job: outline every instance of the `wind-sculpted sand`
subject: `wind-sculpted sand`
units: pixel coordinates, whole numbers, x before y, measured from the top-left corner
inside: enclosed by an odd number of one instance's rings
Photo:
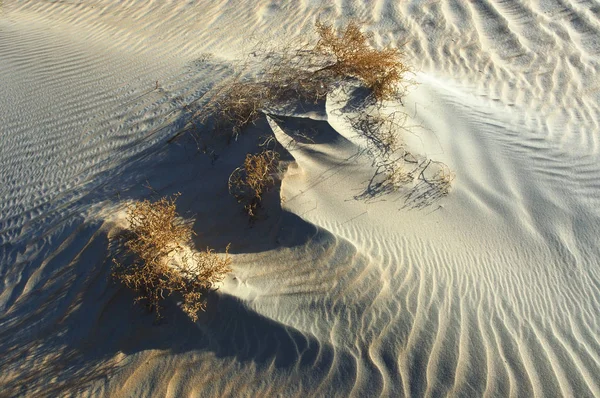
[[[66,2],[0,1],[0,396],[491,396],[600,396],[600,79],[600,8],[589,1],[378,1],[374,2],[128,1]],[[378,167],[351,123],[356,116],[356,92],[341,84],[314,108],[265,116],[218,153],[202,153],[202,135],[209,133],[192,123],[191,114],[210,98],[211,88],[235,72],[238,62],[260,62],[255,49],[310,39],[318,18],[340,23],[353,17],[374,33],[374,44],[402,47],[416,83],[403,100],[409,131],[401,139],[414,154],[446,163],[455,175],[448,196],[421,180],[389,193],[370,190]],[[167,300],[161,323],[134,301],[135,295],[112,281],[109,273],[126,202],[178,193],[178,212],[195,219],[196,245],[223,252],[230,241],[234,272],[207,299],[207,311],[193,324],[178,307],[177,299]],[[264,199],[265,215],[251,225],[227,189],[228,175],[271,133],[284,153],[282,179]]]

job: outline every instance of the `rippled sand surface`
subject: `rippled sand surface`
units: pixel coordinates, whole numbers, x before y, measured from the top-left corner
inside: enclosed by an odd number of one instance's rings
[[[568,1],[269,1],[4,1],[0,2],[0,396],[359,396],[562,396],[575,397],[600,396],[600,6],[594,2]],[[190,136],[170,140],[189,123],[189,104],[201,105],[213,88],[258,46],[312,37],[317,19],[342,23],[351,18],[362,21],[376,44],[402,47],[416,82],[403,103],[414,133],[403,137],[415,152],[446,163],[456,174],[449,196],[437,199],[422,185],[379,196],[364,195],[375,168],[344,114],[353,97],[344,90],[333,90],[320,108],[263,118],[216,158],[201,154]],[[177,193],[180,214],[194,218],[197,247],[211,246],[221,253],[231,241],[234,271],[208,300],[208,310],[193,324],[170,299],[162,323],[133,303],[134,295],[109,279],[119,209],[124,201]],[[285,149],[289,167],[267,201],[268,217],[250,226],[227,188],[227,177],[264,134],[273,134]],[[300,133],[310,132],[312,139],[293,143]]]

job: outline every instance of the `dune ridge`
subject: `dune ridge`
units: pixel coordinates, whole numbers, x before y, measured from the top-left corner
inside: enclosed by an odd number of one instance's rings
[[[0,396],[600,396],[600,260],[599,131],[600,8],[590,3],[570,1],[429,1],[325,2],[171,1],[100,1],[91,2],[7,1],[0,3],[0,300]],[[447,163],[456,174],[451,193],[440,200],[428,200],[426,185],[408,185],[393,194],[374,197],[362,195],[376,168],[348,123],[351,92],[340,87],[315,109],[265,117],[216,157],[202,155],[191,134],[169,141],[189,123],[189,103],[200,107],[206,95],[261,43],[271,45],[310,38],[317,18],[341,22],[351,17],[363,21],[377,44],[402,46],[417,83],[403,102],[414,133],[402,137],[413,152]],[[184,317],[175,299],[167,302],[165,322],[156,325],[141,305],[133,305],[133,294],[112,283],[109,275],[122,201],[172,194],[181,191],[180,213],[195,218],[196,244],[222,250],[231,242],[235,271],[208,300],[208,309],[195,324]],[[227,191],[227,177],[264,134],[273,134],[283,149],[287,170],[265,202],[268,215],[251,227]],[[311,140],[299,141],[297,132],[311,134]]]

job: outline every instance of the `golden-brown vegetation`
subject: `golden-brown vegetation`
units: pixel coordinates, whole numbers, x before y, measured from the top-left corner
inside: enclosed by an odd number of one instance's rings
[[[316,23],[317,43],[303,45],[298,48],[261,52],[252,63],[264,66],[262,70],[249,73],[249,68],[244,67],[228,80],[212,89],[206,96],[209,100],[194,114],[186,130],[200,123],[229,138],[237,138],[241,131],[264,114],[274,114],[294,102],[318,102],[341,80],[353,78],[372,93],[356,112],[348,116],[353,127],[367,142],[366,150],[372,157],[377,171],[367,190],[369,196],[415,181],[420,189],[410,193],[407,198],[417,204],[426,203],[448,193],[454,174],[442,163],[416,157],[406,150],[401,139],[401,131],[411,131],[405,124],[407,117],[405,113],[383,116],[381,112],[383,100],[401,100],[409,68],[402,62],[400,50],[389,47],[377,50],[370,45],[372,35],[363,32],[357,22],[353,21],[339,29],[321,22]],[[191,225],[176,214],[175,197],[151,202],[146,200],[129,205],[127,211],[130,230],[124,234],[124,249],[133,256],[133,261],[114,260],[113,276],[140,295],[137,300],[145,300],[160,316],[161,302],[167,295],[181,295],[183,310],[192,320],[196,320],[198,311],[204,309],[203,294],[223,279],[230,270],[231,260],[226,250],[224,256],[217,255],[209,248],[200,252],[193,249]],[[255,219],[265,192],[274,185],[280,154],[271,150],[264,150],[260,153],[247,155],[243,164],[231,173],[228,183],[229,191],[242,205],[251,219]],[[375,107],[368,112],[369,105]]]
[[[374,49],[370,44],[371,34],[363,33],[358,22],[351,22],[343,28],[336,30],[330,25],[318,22],[315,27],[319,38],[316,44],[265,51],[254,51],[251,65],[260,64],[263,68],[256,72],[256,67],[240,65],[238,73],[212,90],[210,98],[193,117],[205,125],[211,124],[214,130],[236,138],[245,127],[253,123],[263,114],[285,106],[288,102],[315,102],[325,97],[332,85],[344,78],[353,78],[358,80],[372,92],[376,100],[393,99],[400,99],[400,89],[405,73],[410,70],[401,60],[401,52],[394,48]]]
[[[263,194],[274,184],[273,174],[276,172],[279,159],[279,153],[269,150],[265,150],[257,154],[247,154],[243,165],[235,169],[231,174],[229,178],[229,190],[231,194],[235,196],[239,203],[242,203],[246,212],[251,218],[255,218],[262,199]]]
[[[264,109],[266,103],[269,99],[269,88],[260,82],[244,81],[235,78],[227,82],[214,92],[210,99],[196,115],[201,123],[212,122],[214,130],[218,132],[230,132],[234,138],[248,125],[254,123]]]
[[[191,225],[177,215],[175,202],[177,197],[163,198],[155,202],[146,200],[130,204],[127,209],[129,229],[124,235],[124,246],[127,252],[133,255],[133,261],[126,264],[114,259],[113,277],[141,295],[135,300],[147,300],[147,304],[160,316],[160,303],[165,297],[175,293],[181,295],[183,302],[182,309],[194,322],[197,318],[197,312],[204,309],[203,294],[223,279],[230,270],[231,260],[227,253],[222,257],[216,254],[209,248],[199,252],[194,250],[192,240],[193,233]]]
[[[395,97],[398,92],[398,85],[402,82],[404,74],[410,70],[401,60],[401,51],[395,48],[389,47],[382,49],[376,49],[370,46],[369,41],[373,35],[361,31],[360,25],[356,21],[352,21],[342,29],[336,30],[333,26],[317,21],[316,29],[320,39],[314,50],[318,54],[332,58],[332,62],[318,71],[330,71],[340,77],[352,77],[358,79],[371,91],[377,100],[391,99]]]
[[[402,52],[396,48],[388,47],[377,49],[372,46],[372,34],[365,32],[357,21],[350,21],[347,25],[337,28],[330,24],[319,22],[315,25],[316,41],[270,50],[255,49],[247,65],[242,67],[235,76],[215,89],[208,102],[197,115],[203,124],[212,124],[213,128],[229,137],[237,137],[244,128],[265,114],[276,115],[289,104],[295,102],[316,102],[325,97],[341,80],[353,80],[370,90],[370,94],[347,116],[356,131],[366,139],[366,151],[372,158],[377,171],[367,191],[371,194],[388,192],[415,181],[420,181],[443,195],[448,193],[453,175],[444,164],[414,155],[407,150],[402,140],[403,133],[413,133],[411,126],[406,125],[408,115],[401,110],[386,116],[382,111],[385,100],[397,100],[401,102],[407,86],[412,83],[406,76],[411,69],[402,61]],[[229,190],[243,206],[251,218],[255,217],[261,202],[263,189],[273,184],[272,173],[278,159],[266,157],[269,152],[257,155],[248,155],[244,165],[233,172],[229,180]],[[252,176],[264,184],[253,187]],[[436,167],[440,173],[430,173]]]

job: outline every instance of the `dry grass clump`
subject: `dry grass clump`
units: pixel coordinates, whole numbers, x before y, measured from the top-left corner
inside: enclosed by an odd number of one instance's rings
[[[394,191],[408,184],[414,185],[407,195],[412,207],[424,207],[443,197],[449,193],[454,174],[446,164],[421,156],[417,156],[408,150],[401,139],[402,133],[411,133],[416,126],[407,126],[406,122],[408,115],[399,111],[388,114],[382,114],[377,108],[368,112],[359,113],[351,117],[350,121],[354,129],[366,142],[365,152],[372,158],[376,171],[365,192],[357,197],[364,198],[376,196]]]
[[[453,172],[443,163],[428,159],[419,163],[417,183],[405,197],[405,207],[420,209],[424,208],[433,204],[448,194],[450,190],[452,182],[455,176]]]
[[[430,185],[432,187],[436,189],[440,196],[444,196],[448,194],[451,188],[451,184],[455,177],[455,173],[444,163],[438,161],[428,160],[426,164],[422,165],[421,171],[419,177],[419,179]],[[429,176],[425,175],[429,172]],[[428,170],[432,169],[432,171]]]
[[[351,119],[351,123],[354,129],[360,133],[377,152],[388,157],[392,156],[403,148],[402,140],[400,138],[400,131],[403,127],[407,117],[403,112],[398,118],[395,113],[391,115],[387,115],[363,113]]]
[[[260,117],[261,113],[270,97],[270,88],[261,82],[249,81],[241,81],[235,78],[223,85],[213,94],[211,98],[196,115],[201,123],[206,123],[210,120],[214,123],[213,127],[215,131],[230,131],[235,139],[246,126],[255,122]]]
[[[251,218],[255,218],[262,199],[263,193],[273,186],[274,182],[273,174],[277,171],[277,167],[279,160],[279,154],[271,150],[265,150],[257,154],[247,154],[243,165],[235,169],[231,174],[229,180],[229,190],[231,194],[235,196],[239,203],[243,204],[245,210]]]
[[[147,300],[149,307],[156,310],[157,316],[160,317],[160,303],[165,297],[175,293],[180,294],[183,300],[182,309],[193,321],[197,320],[197,312],[205,309],[201,294],[211,289],[213,285],[221,281],[230,270],[231,259],[226,252],[224,257],[218,256],[210,249],[200,252],[193,250],[192,238],[193,232],[190,224],[178,216],[175,203],[177,196],[170,198],[163,198],[155,202],[146,200],[128,205],[127,212],[127,219],[129,223],[129,230],[124,236],[125,240],[124,245],[126,251],[134,256],[133,262],[126,266],[114,258],[113,277],[141,295],[135,301]]]
[[[305,101],[313,103],[326,96],[328,86],[315,79],[314,73],[298,68],[292,67],[292,55],[287,58],[281,54],[276,60],[271,60],[268,64],[268,69],[253,79],[243,80],[238,76],[232,78],[225,82],[211,94],[210,100],[194,115],[194,119],[205,125],[212,123],[212,130],[228,135],[232,138],[236,139],[243,129],[254,123],[264,114],[284,108],[291,102]]]
[[[320,71],[330,71],[338,76],[358,78],[366,87],[370,89],[377,100],[392,99],[398,95],[398,84],[402,82],[404,74],[410,70],[401,60],[401,52],[397,49],[389,47],[379,50],[373,48],[368,44],[373,35],[362,32],[357,22],[352,21],[344,28],[337,30],[330,25],[320,22],[316,22],[316,29],[320,39],[314,50],[318,54],[333,58],[333,63],[321,68]]]
[[[210,98],[193,117],[204,125],[212,124],[212,129],[218,132],[231,133],[231,137],[236,138],[244,128],[253,123],[263,114],[278,111],[291,103],[308,102],[314,103],[325,97],[331,86],[343,78],[355,78],[371,90],[376,100],[400,98],[399,89],[405,74],[409,69],[401,60],[401,51],[393,48],[375,49],[370,46],[371,35],[361,32],[360,25],[354,21],[338,31],[329,25],[317,22],[315,28],[319,38],[316,44],[306,44],[266,51],[258,49],[252,52],[252,56],[238,67],[238,73],[208,94]],[[261,69],[257,70],[257,63]]]
[[[353,127],[366,141],[366,150],[373,160],[376,167],[378,175],[383,175],[383,181],[379,184],[378,188],[383,191],[387,191],[392,190],[408,182],[412,179],[410,172],[406,171],[404,167],[406,163],[416,163],[412,155],[406,149],[400,137],[405,125],[407,115],[403,113],[388,115],[360,113],[350,121]]]

